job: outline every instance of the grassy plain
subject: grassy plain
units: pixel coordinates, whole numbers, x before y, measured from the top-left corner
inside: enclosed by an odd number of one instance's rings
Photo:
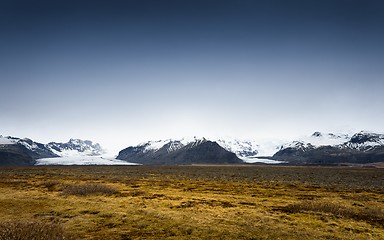
[[[66,237],[57,237],[57,239],[162,239],[384,239],[384,169],[373,169],[330,167],[237,166],[174,166],[170,167],[132,166],[88,166],[50,167],[0,167],[0,239],[10,239],[8,231],[15,231],[20,224],[40,227],[57,228],[58,235],[65,233]]]

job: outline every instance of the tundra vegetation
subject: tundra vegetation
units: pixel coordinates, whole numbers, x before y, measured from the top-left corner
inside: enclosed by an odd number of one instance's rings
[[[384,239],[384,169],[372,168],[257,166],[48,166],[39,167],[0,167],[0,239],[168,239]]]

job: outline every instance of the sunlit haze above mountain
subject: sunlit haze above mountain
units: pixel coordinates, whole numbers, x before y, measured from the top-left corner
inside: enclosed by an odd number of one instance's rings
[[[383,132],[384,106],[384,2],[377,0],[292,0],[257,1],[245,0],[202,0],[50,1],[0,1],[0,77],[1,81],[0,122],[0,134],[31,138],[44,143],[51,141],[67,141],[71,138],[89,139],[114,150],[144,141],[187,136],[232,136],[242,138],[292,138],[318,131],[345,132],[365,130]]]

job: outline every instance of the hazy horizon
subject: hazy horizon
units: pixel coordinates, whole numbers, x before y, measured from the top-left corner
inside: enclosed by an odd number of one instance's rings
[[[0,123],[0,134],[28,138],[45,143],[51,141],[67,141],[71,138],[89,139],[109,149],[116,149],[145,141],[196,135],[210,137],[228,136],[256,139],[268,138],[287,139],[311,134],[316,131],[327,132],[357,132],[362,130],[384,132],[382,121],[384,117],[384,2],[377,0],[271,1],[229,0],[219,1],[211,0],[179,1],[175,0],[49,1],[6,1],[0,2],[0,76],[1,80]]]

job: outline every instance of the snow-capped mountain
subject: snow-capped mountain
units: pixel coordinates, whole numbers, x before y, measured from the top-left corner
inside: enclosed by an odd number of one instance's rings
[[[167,139],[169,140],[151,141],[140,144],[137,146],[131,146],[124,149],[119,152],[117,159],[136,163],[153,165],[192,164],[235,164],[244,163],[235,154],[226,150],[216,143],[203,138],[195,138],[184,138],[179,140],[175,140]]]
[[[253,140],[241,140],[234,138],[223,138],[215,140],[219,145],[228,151],[235,153],[240,159],[244,159],[251,158],[257,156],[259,152],[258,149],[261,147]]]
[[[257,163],[276,164],[283,163],[283,161],[270,160],[270,157],[280,150],[282,145],[286,142],[283,141],[274,139],[274,140],[269,139],[259,140],[247,140],[228,137],[218,138],[211,141],[215,141],[221,146],[228,151],[232,152],[236,154],[238,158],[242,159],[245,163]]]
[[[309,137],[305,137],[299,140],[283,145],[281,149],[289,148],[293,148],[304,151],[316,148],[323,146],[329,146],[336,147],[342,149],[350,149],[362,151],[369,151],[374,149],[378,147],[384,146],[384,134],[373,133],[365,131],[362,131],[351,136],[347,134],[341,134],[337,135],[332,133],[323,134],[319,132],[316,132]]]
[[[288,148],[295,148],[299,150],[306,151],[304,150],[316,148],[322,146],[336,146],[347,142],[352,138],[347,134],[338,134],[328,133],[324,134],[320,132],[314,132],[313,134],[307,137],[302,137],[301,139],[293,141],[293,142],[282,145],[281,149]]]
[[[0,135],[0,165],[35,165],[37,159],[58,159],[59,157],[78,156],[76,157],[85,156],[93,156],[102,154],[103,150],[98,143],[94,144],[90,141],[86,140],[72,139],[66,143],[57,143],[53,142],[46,144],[39,143],[27,138],[22,139],[20,138],[8,136],[4,137]]]
[[[384,146],[384,134],[380,134],[363,131],[362,131],[359,133],[354,134],[348,142],[345,143],[340,147],[345,148],[343,147],[348,148],[366,152],[372,151],[376,149]]]
[[[98,143],[92,143],[94,142],[87,140],[75,139],[71,139],[66,143],[61,143],[51,142],[47,144],[46,143],[46,147],[50,149],[51,151],[57,155],[62,157],[67,156],[95,156],[100,155],[104,153],[104,151]]]
[[[364,163],[369,162],[384,161],[384,134],[371,133],[363,131],[350,136],[344,134],[340,135],[336,135],[331,133],[327,134],[316,132],[309,138],[303,138],[306,140],[294,141],[291,143],[283,145],[280,151],[277,152],[272,158],[276,160],[284,160],[293,163],[307,163],[311,164],[315,163],[326,164],[330,164],[344,162]]]
[[[180,139],[171,139],[152,141],[144,142],[138,145],[133,147],[136,153],[143,152],[141,153],[155,152],[164,147],[168,153],[178,150],[190,144],[195,145],[201,143],[205,141],[210,141],[215,142],[224,149],[228,151],[236,154],[236,156],[246,162],[267,162],[264,160],[256,159],[259,157],[269,157],[281,149],[281,145],[285,142],[276,140],[265,140],[261,141],[251,140],[247,140],[230,137],[213,138],[195,137],[187,137]]]
[[[15,144],[16,141],[10,137],[5,137],[1,135],[0,136],[0,145],[6,145]]]
[[[246,140],[228,137],[222,138],[201,138],[195,137],[176,139],[170,139],[144,142],[136,146],[132,146],[120,151],[117,160],[105,155],[100,145],[87,140],[71,139],[66,143],[51,142],[47,144],[38,143],[28,138],[4,137],[0,135],[0,165],[53,165],[57,164],[64,165],[95,165],[100,164],[111,165],[116,164],[120,165],[133,163],[147,164],[230,164],[262,162],[267,163],[278,163],[285,162],[291,164],[333,164],[349,162],[356,163],[384,162],[384,134],[373,133],[363,131],[355,134],[340,134],[316,132],[309,136],[303,137],[292,142],[260,140]]]
[[[136,146],[136,148],[140,149],[144,153],[151,152],[155,152],[167,145],[166,150],[169,153],[178,150],[183,147],[184,147],[189,144],[192,144],[197,145],[207,140],[204,138],[192,137],[194,138],[184,138],[176,140],[171,139],[152,141],[150,141],[142,143]]]
[[[0,136],[0,165],[33,165],[36,163],[36,159],[41,158],[46,158],[59,157],[52,152],[43,144],[35,142],[30,139],[26,138],[22,139],[13,137],[6,137]]]
[[[188,138],[176,139],[178,140],[170,139],[144,142],[138,145],[127,148],[119,153],[118,159],[131,159],[128,161],[132,161],[140,155],[142,156],[159,155],[160,153],[165,154],[165,153],[169,154],[175,151],[177,151],[188,146],[191,148],[207,141],[214,142],[227,151],[234,153],[237,157],[245,162],[252,163],[256,162],[271,163],[280,163],[279,161],[275,161],[268,159],[258,157],[266,157],[271,156],[278,151],[279,151],[283,142],[281,141],[264,140],[259,143],[255,140],[244,140],[230,137],[214,138],[208,138],[186,137]]]
[[[0,136],[0,144],[7,145],[19,145],[24,147],[31,157],[35,159],[39,158],[50,157],[57,157],[59,156],[54,153],[44,144],[36,142],[28,138],[23,138],[23,139],[15,137],[8,136],[6,137]]]

